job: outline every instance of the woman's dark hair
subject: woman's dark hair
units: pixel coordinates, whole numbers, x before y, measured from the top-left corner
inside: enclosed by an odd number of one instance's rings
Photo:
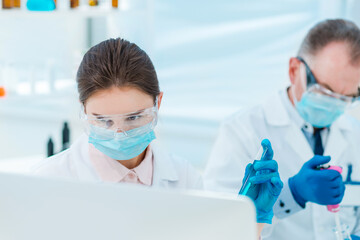
[[[160,92],[159,85],[156,72],[151,60],[147,54],[135,44],[121,38],[105,40],[104,41],[92,47],[84,56],[77,72],[77,84],[80,100],[84,105],[88,98],[96,92],[100,90],[104,90],[113,87],[134,87],[153,97],[154,101]]]
[[[302,43],[298,52],[298,56],[310,55],[315,56],[317,52],[321,50],[330,43],[335,42],[343,42],[349,44],[349,55],[353,64],[359,62],[360,58],[360,29],[356,25],[356,24],[350,21],[342,19],[334,19],[332,20],[326,20],[319,23],[312,28],[308,33]]]

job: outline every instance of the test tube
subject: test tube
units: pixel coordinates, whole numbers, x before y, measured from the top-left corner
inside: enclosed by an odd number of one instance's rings
[[[250,178],[254,176],[256,171],[254,169],[252,165],[249,171],[250,171],[243,184],[239,192],[239,195],[246,195],[251,185],[250,181]],[[255,160],[262,160],[266,154],[268,150],[268,148],[265,148],[264,151],[262,147],[261,147],[258,152],[256,156],[255,155]]]

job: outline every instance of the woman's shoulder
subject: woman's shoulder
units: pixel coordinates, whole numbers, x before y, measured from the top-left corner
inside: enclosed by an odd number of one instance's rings
[[[86,148],[84,147],[87,143],[82,136],[72,144],[70,148],[63,151],[57,154],[47,158],[42,161],[38,164],[33,167],[32,170],[33,174],[37,175],[59,177],[68,177],[75,178],[77,177],[76,170],[77,165],[76,161],[83,162],[81,158],[84,158],[85,151],[86,153]]]
[[[43,160],[32,168],[32,173],[36,175],[45,176],[60,177],[64,177],[71,176],[72,170],[72,164],[70,156],[69,158],[70,153],[70,149],[67,149],[53,156],[47,158]]]

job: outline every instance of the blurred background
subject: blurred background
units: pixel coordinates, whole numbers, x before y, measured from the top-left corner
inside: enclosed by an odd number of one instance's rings
[[[157,135],[163,145],[171,152],[187,159],[199,170],[203,169],[215,139],[220,122],[238,110],[259,103],[269,96],[286,87],[289,81],[287,73],[289,57],[295,56],[300,43],[307,32],[315,23],[327,18],[344,18],[352,20],[360,25],[360,0],[228,0],[224,1],[198,0],[194,1],[164,0],[118,0],[115,7],[113,1],[100,0],[97,5],[90,7],[87,0],[78,2],[78,7],[70,8],[70,0],[57,0],[57,9],[50,12],[33,12],[26,9],[25,0],[21,0],[18,7],[7,9],[4,5],[0,12],[0,86],[5,87],[6,95],[0,99],[0,171],[26,171],[30,166],[46,157],[48,144],[51,137],[55,153],[63,150],[62,135],[65,121],[70,133],[69,143],[73,142],[84,132],[79,118],[80,106],[78,102],[75,81],[76,72],[83,55],[92,46],[106,39],[121,37],[136,43],[149,54],[156,68],[164,95]],[[354,116],[360,119],[360,108],[350,111]],[[67,140],[64,147],[68,146]]]

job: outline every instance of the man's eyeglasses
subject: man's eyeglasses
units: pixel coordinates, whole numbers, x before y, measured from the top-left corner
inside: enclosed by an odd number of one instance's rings
[[[304,59],[300,57],[297,57],[298,60],[302,62],[305,66],[306,69],[307,85],[308,90],[311,90],[315,92],[339,99],[347,103],[352,103],[360,100],[360,88],[359,86],[357,95],[353,96],[348,96],[337,93],[334,92],[318,83],[317,79],[315,77],[310,68]]]

